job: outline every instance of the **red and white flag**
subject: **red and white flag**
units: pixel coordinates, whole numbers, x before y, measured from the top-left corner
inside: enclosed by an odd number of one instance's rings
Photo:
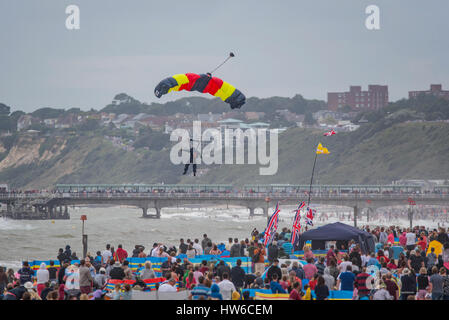
[[[306,218],[305,216],[306,224],[312,226],[313,226],[313,220],[316,213],[316,210],[308,207],[307,209]]]
[[[331,131],[324,133],[324,136],[331,136],[337,133],[332,129]]]
[[[291,235],[291,240],[290,240],[293,246],[295,245],[295,244],[298,240],[301,228],[301,217],[300,213],[301,209],[305,206],[305,202],[302,201],[294,212],[296,212]]]
[[[264,237],[264,245],[265,247],[269,245],[272,241],[273,239],[278,226],[278,219],[280,210],[279,207],[279,203],[278,201],[275,208],[275,212],[272,215],[265,230]]]

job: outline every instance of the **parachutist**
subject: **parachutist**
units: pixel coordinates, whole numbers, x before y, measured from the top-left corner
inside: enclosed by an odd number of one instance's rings
[[[185,164],[183,175],[185,175],[187,172],[190,165],[191,163],[192,165],[193,175],[196,176],[196,173],[197,165],[198,164],[194,163],[195,154],[193,146],[193,139],[190,139],[190,143],[191,143],[189,152],[190,154],[190,156],[189,163]]]

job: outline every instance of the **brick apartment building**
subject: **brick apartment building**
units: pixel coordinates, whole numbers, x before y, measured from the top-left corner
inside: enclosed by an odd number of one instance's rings
[[[362,91],[360,86],[350,86],[349,92],[328,92],[328,110],[338,111],[342,108],[346,106],[350,106],[353,111],[370,109],[375,110],[382,108],[388,104],[388,86],[376,85],[368,85],[368,91]]]
[[[430,90],[424,91],[409,91],[409,99],[415,98],[420,95],[423,94],[430,94],[439,97],[444,98],[449,100],[449,91],[446,91],[442,90],[442,85],[440,84],[431,84],[430,86]]]

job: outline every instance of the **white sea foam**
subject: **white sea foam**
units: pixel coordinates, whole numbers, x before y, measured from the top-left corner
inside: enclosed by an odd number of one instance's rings
[[[31,230],[35,229],[29,222],[25,222],[18,220],[8,220],[3,218],[1,219],[0,220],[0,230]]]

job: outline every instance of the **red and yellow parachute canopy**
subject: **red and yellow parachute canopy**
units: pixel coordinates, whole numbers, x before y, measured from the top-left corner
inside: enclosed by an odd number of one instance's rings
[[[246,102],[246,98],[240,91],[230,84],[216,77],[213,77],[209,74],[201,74],[187,73],[185,74],[177,74],[161,81],[156,87],[154,91],[155,95],[159,98],[164,95],[172,91],[180,91],[184,90],[189,91],[197,91],[203,93],[208,93],[219,98],[230,105],[232,109],[239,108]]]

